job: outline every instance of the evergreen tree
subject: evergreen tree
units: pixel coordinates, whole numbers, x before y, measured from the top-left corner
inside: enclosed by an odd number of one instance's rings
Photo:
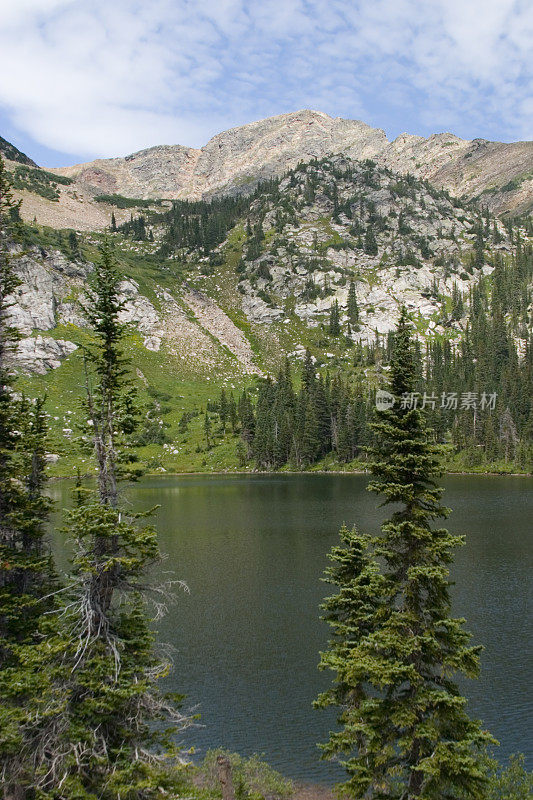
[[[82,256],[81,255],[78,238],[75,231],[70,231],[68,237],[70,253],[73,260],[80,260]]]
[[[482,226],[481,221],[476,229],[476,238],[474,243],[473,264],[474,268],[481,269],[484,265],[484,247],[485,247],[483,226]]]
[[[246,466],[247,462],[247,450],[243,440],[240,437],[237,442],[236,449],[236,454],[238,461],[240,467],[242,468]]]
[[[509,407],[507,407],[502,416],[500,423],[500,440],[504,445],[504,456],[506,463],[509,459],[509,457],[511,450],[514,456],[519,439],[514,421],[511,415]]]
[[[330,406],[326,390],[322,376],[320,376],[317,382],[313,402],[317,423],[317,432],[319,444],[318,447],[318,458],[322,457],[331,450],[331,423]]]
[[[238,420],[237,408],[233,394],[231,392],[228,405],[228,413],[233,435],[236,433]]]
[[[262,385],[259,391],[256,409],[255,428],[253,444],[253,454],[258,464],[259,468],[267,470],[275,468],[276,465],[274,455],[275,436],[277,432],[273,406],[274,404],[275,391],[272,380],[269,377]]]
[[[128,367],[129,361],[124,354],[124,341],[126,327],[120,320],[120,314],[126,303],[120,297],[119,286],[121,278],[109,242],[102,245],[100,258],[96,263],[90,282],[86,314],[94,333],[94,344],[88,348],[86,355],[86,412],[92,424],[92,434],[98,469],[99,495],[102,503],[117,506],[117,481],[122,477],[134,477],[138,473],[133,465],[134,457],[124,444],[136,427],[138,414],[132,401],[133,389]]]
[[[332,564],[326,571],[323,581],[336,587],[337,593],[327,598],[321,606],[325,613],[323,619],[330,625],[333,638],[330,642],[328,651],[321,654],[320,669],[330,669],[336,673],[335,683],[329,690],[321,694],[314,705],[318,708],[336,706],[342,709],[337,722],[344,727],[339,731],[331,734],[329,742],[321,746],[325,758],[331,758],[350,752],[355,748],[365,751],[365,739],[363,731],[359,729],[359,721],[356,712],[358,704],[365,699],[364,679],[354,681],[351,672],[351,660],[360,640],[375,630],[382,594],[385,590],[384,580],[372,556],[371,548],[372,538],[359,533],[354,527],[351,531],[344,525],[340,531],[340,545],[334,546],[328,556]]]
[[[87,364],[87,410],[98,468],[97,498],[84,497],[68,515],[69,530],[74,547],[73,574],[62,616],[61,651],[56,656],[54,683],[57,702],[41,713],[41,731],[36,736],[35,751],[45,753],[46,765],[38,773],[39,798],[55,800],[135,800],[159,797],[161,790],[178,788],[180,771],[168,768],[178,754],[169,737],[175,725],[181,727],[186,723],[175,704],[161,693],[156,682],[168,672],[168,666],[155,656],[147,611],[147,570],[160,560],[155,529],[138,521],[147,514],[132,515],[121,505],[118,490],[122,461],[129,461],[125,445],[135,429],[135,417],[132,411],[132,387],[128,380],[128,361],[123,354],[125,327],[119,322],[118,273],[110,248],[105,244],[94,274],[87,312],[94,330],[94,341]],[[157,607],[162,610],[168,597],[164,587],[153,587]]]
[[[254,439],[255,429],[255,420],[253,406],[245,389],[239,399],[238,410],[238,414],[241,426],[241,437],[246,446],[246,461],[252,457],[252,444]]]
[[[226,426],[229,412],[228,403],[226,396],[225,390],[222,388],[219,403],[219,415],[223,433],[225,436],[226,430]]]
[[[347,306],[347,310],[348,316],[350,322],[354,327],[357,331],[359,325],[360,319],[359,310],[355,288],[355,283],[351,280],[349,287]]]
[[[449,570],[454,547],[461,543],[460,537],[451,536],[446,530],[432,528],[432,522],[448,512],[440,503],[441,492],[434,480],[440,474],[439,457],[419,410],[397,402],[392,409],[378,412],[373,428],[375,440],[371,490],[385,496],[384,502],[400,506],[382,526],[382,534],[371,540],[372,572],[380,568],[380,577],[369,595],[363,594],[364,616],[357,604],[342,606],[351,586],[370,565],[357,559],[352,569],[337,580],[342,589],[338,597],[326,602],[334,614],[330,621],[342,642],[334,644],[322,662],[337,672],[343,731],[332,735],[325,749],[326,755],[346,754],[344,765],[350,778],[345,786],[353,798],[370,797],[374,800],[389,800],[483,798],[485,778],[479,763],[479,752],[493,739],[466,715],[465,702],[452,677],[458,671],[474,678],[478,673],[480,647],[471,647],[462,620],[450,617]],[[403,309],[395,336],[391,370],[391,391],[398,399],[415,391],[415,366],[408,317]],[[334,693],[319,699],[320,704],[338,703]],[[335,616],[336,609],[346,609],[344,618]],[[352,636],[348,623],[358,632]],[[343,639],[349,649],[342,650]]]
[[[313,357],[308,349],[307,349],[305,353],[302,375],[302,385],[305,391],[309,395],[313,395],[314,393],[316,382],[316,372],[314,364]]]
[[[212,445],[211,440],[211,420],[209,416],[208,410],[206,409],[204,417],[204,423],[203,427],[207,450],[210,450]]]
[[[301,437],[301,460],[304,465],[310,465],[318,458],[320,450],[320,436],[319,423],[316,405],[312,402],[312,398],[302,397],[301,400],[304,409],[303,414],[303,429]]]
[[[340,324],[340,315],[338,302],[336,299],[334,303],[331,307],[328,327],[328,331],[329,335],[334,336],[339,336],[341,331]]]
[[[13,452],[16,446],[17,436],[12,404],[12,392],[13,378],[9,370],[8,361],[19,337],[18,331],[10,324],[9,311],[11,305],[10,296],[20,282],[16,277],[10,252],[12,220],[11,211],[15,206],[3,160],[0,156],[0,527],[3,547],[8,541],[9,518],[17,492],[12,484],[13,468]],[[6,624],[5,615],[0,614],[0,626],[4,629]]]
[[[462,295],[456,283],[454,283],[452,289],[452,308],[451,315],[453,320],[458,320],[462,318],[464,312],[464,308]]]
[[[14,202],[3,161],[0,156],[0,778],[7,797],[22,798],[30,767],[29,759],[23,755],[24,729],[31,717],[29,707],[37,692],[42,691],[42,686],[37,689],[33,681],[32,655],[41,639],[40,628],[43,613],[52,607],[48,598],[54,583],[54,575],[45,541],[45,526],[50,503],[43,495],[46,425],[42,399],[34,403],[14,396],[14,378],[9,367],[9,359],[19,337],[18,331],[9,322],[10,297],[19,282],[14,271],[13,246],[19,203]]]
[[[372,226],[368,223],[365,234],[364,247],[364,252],[368,255],[378,255],[378,247],[377,243]]]
[[[20,336],[17,330],[10,323],[9,313],[11,305],[10,297],[20,282],[15,274],[12,255],[10,251],[13,240],[13,209],[18,209],[19,204],[14,202],[3,160],[0,155],[0,524],[4,529],[11,497],[14,491],[11,479],[13,472],[12,461],[17,439],[15,419],[13,414],[12,393],[13,378],[8,367],[9,358]]]

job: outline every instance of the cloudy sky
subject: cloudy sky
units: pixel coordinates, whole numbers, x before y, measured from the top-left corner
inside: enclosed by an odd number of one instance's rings
[[[426,135],[446,129],[466,138],[480,137],[507,141],[533,137],[532,73],[533,4],[528,0],[112,0],[0,0],[0,133],[45,166],[65,165],[96,157],[122,155],[154,144],[173,143],[200,147],[216,132],[264,117],[307,107],[334,115],[360,120],[384,129],[390,138],[404,131]]]

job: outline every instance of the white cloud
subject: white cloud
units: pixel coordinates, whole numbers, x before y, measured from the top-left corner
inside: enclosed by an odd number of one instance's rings
[[[116,155],[161,142],[175,142],[199,146],[218,130],[267,115],[308,106],[349,117],[361,117],[384,128],[404,110],[405,126],[415,132],[445,125],[509,138],[530,136],[532,113],[525,89],[532,84],[529,53],[533,36],[533,6],[521,0],[317,0],[203,0],[150,0],[18,0],[17,5],[3,0],[0,27],[0,104],[8,110],[12,123],[46,146],[72,153]]]

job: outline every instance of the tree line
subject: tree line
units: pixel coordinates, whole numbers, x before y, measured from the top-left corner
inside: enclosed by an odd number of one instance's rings
[[[425,406],[436,441],[449,444],[466,466],[489,465],[497,462],[514,463],[527,470],[533,462],[533,335],[530,322],[533,273],[533,246],[523,242],[520,230],[507,223],[515,245],[511,258],[506,261],[496,253],[492,275],[481,277],[464,298],[456,286],[447,320],[463,318],[465,325],[460,338],[445,335],[426,338],[425,345],[417,338],[413,345],[417,379],[411,402]],[[351,369],[331,374],[319,368],[308,350],[298,375],[294,375],[287,360],[274,379],[259,382],[256,402],[245,391],[238,404],[242,440],[247,447],[238,449],[241,462],[254,461],[259,469],[276,469],[288,464],[298,468],[309,466],[328,455],[343,463],[366,456],[366,448],[372,441],[372,431],[368,424],[375,404],[375,390],[383,378],[375,378],[373,388],[368,379],[368,370],[382,376],[389,369],[394,345],[394,334],[378,337],[370,344],[354,343],[350,333],[359,329],[360,315],[354,284],[350,282],[347,303],[348,319],[343,330],[338,302],[333,303],[325,331],[345,343],[346,351],[353,354]],[[228,402],[224,393],[223,406]]]
[[[246,214],[254,201],[265,192],[276,194],[279,180],[274,179],[260,183],[252,193],[233,196],[225,195],[211,199],[198,201],[178,200],[173,201],[171,210],[157,217],[165,227],[159,254],[165,257],[180,251],[188,253],[197,252],[203,256],[209,256],[215,248],[223,242],[238,220]]]
[[[423,408],[428,416],[435,441],[449,446],[451,452],[464,460],[465,467],[498,462],[513,463],[526,470],[533,464],[533,417],[531,391],[533,384],[533,343],[527,340],[524,356],[520,358],[513,338],[501,316],[487,318],[482,312],[474,317],[458,348],[448,339],[435,339],[423,350],[419,341],[413,344],[413,356],[416,368],[416,385],[410,397],[395,400]],[[308,467],[329,456],[341,463],[367,459],[367,449],[374,439],[370,422],[376,402],[376,387],[369,387],[364,370],[375,369],[378,375],[390,368],[395,336],[389,335],[385,341],[354,348],[352,376],[320,371],[308,349],[301,369],[295,375],[287,359],[275,378],[259,381],[256,395],[245,390],[237,401],[223,389],[219,400],[207,406],[206,415],[218,413],[224,435],[230,420],[232,432],[240,431],[238,454],[241,466],[251,462],[260,470],[278,469],[286,465],[299,469]],[[209,435],[208,447],[213,444],[212,423],[209,419],[203,423]]]
[[[255,406],[247,392],[243,392],[237,406],[241,429],[240,434],[245,446],[244,455],[246,460],[253,459],[260,470],[276,469],[288,463],[303,469],[333,452],[340,461],[347,462],[353,460],[367,443],[368,402],[361,391],[354,391],[341,376],[324,377],[317,372],[312,356],[308,351],[300,375],[300,387],[296,388],[288,360],[281,369],[276,380],[266,379],[260,383]]]

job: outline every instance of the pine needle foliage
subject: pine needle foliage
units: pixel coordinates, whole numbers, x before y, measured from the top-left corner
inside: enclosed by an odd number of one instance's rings
[[[13,400],[13,388],[14,378],[9,368],[9,359],[19,337],[18,332],[10,322],[9,310],[12,304],[11,297],[19,282],[14,270],[12,254],[12,211],[18,208],[13,199],[7,174],[3,161],[0,156],[0,546],[1,566],[0,592],[0,634],[4,639],[9,623],[10,613],[4,605],[8,600],[12,578],[12,553],[15,536],[15,521],[13,517],[22,502],[22,487],[13,480],[16,476],[15,461],[14,454],[20,441],[16,409]],[[6,656],[4,642],[1,643],[0,664]]]
[[[78,506],[69,514],[69,530],[75,548],[72,582],[63,614],[63,638],[67,645],[60,666],[65,694],[63,704],[57,710],[56,737],[54,744],[56,763],[51,763],[39,796],[56,800],[145,800],[182,787],[181,755],[172,737],[189,722],[180,712],[181,697],[160,692],[157,682],[168,674],[171,663],[154,652],[154,638],[146,608],[147,593],[146,570],[160,560],[155,529],[142,523],[139,515],[127,515],[108,503],[88,501]],[[167,599],[166,588],[154,588],[156,607],[161,611]]]
[[[324,581],[338,588],[338,593],[327,598],[321,606],[324,613],[323,619],[331,626],[333,635],[329,650],[321,654],[320,669],[330,669],[336,673],[335,683],[329,690],[321,694],[315,703],[316,708],[335,706],[342,708],[338,721],[343,726],[340,731],[331,734],[329,742],[322,746],[324,757],[333,758],[340,753],[349,752],[354,746],[364,748],[364,739],[357,727],[357,704],[365,697],[365,681],[354,682],[351,673],[351,657],[362,637],[373,632],[378,624],[381,598],[384,591],[384,579],[372,556],[370,537],[343,526],[340,531],[340,545],[333,547],[328,557],[332,563],[325,573]]]
[[[441,473],[439,449],[432,442],[421,412],[399,400],[415,390],[416,375],[413,343],[407,313],[403,309],[395,336],[391,368],[390,392],[397,398],[393,408],[375,413],[372,479],[368,488],[384,497],[384,505],[394,504],[394,511],[375,538],[341,530],[341,546],[332,552],[333,565],[325,579],[338,587],[338,593],[325,601],[324,608],[335,637],[320,665],[337,673],[334,687],[319,698],[318,705],[340,705],[341,732],[332,733],[329,742],[323,746],[325,757],[339,757],[349,776],[341,789],[351,797],[372,800],[454,800],[484,797],[487,776],[480,763],[483,750],[494,741],[478,722],[470,719],[454,678],[456,673],[478,677],[480,646],[471,646],[463,621],[451,616],[449,568],[454,550],[463,540],[432,524],[447,515],[436,480]]]

